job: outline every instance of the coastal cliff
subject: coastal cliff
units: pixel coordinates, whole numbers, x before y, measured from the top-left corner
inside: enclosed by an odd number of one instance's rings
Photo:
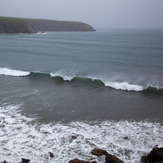
[[[92,26],[89,25],[85,23],[72,21],[59,21],[55,20],[37,19],[19,18],[4,17],[0,17],[0,33],[34,33],[42,31],[95,31]]]

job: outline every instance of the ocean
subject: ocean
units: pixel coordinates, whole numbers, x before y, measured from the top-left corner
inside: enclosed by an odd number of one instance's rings
[[[90,151],[95,148],[99,148],[107,150],[110,154],[115,155],[126,163],[139,163],[142,156],[148,153],[151,149],[157,145],[163,147],[163,30],[127,29],[109,29],[107,30],[98,30],[95,32],[42,32],[35,34],[1,34],[0,37],[0,162],[5,160],[10,163],[14,163],[18,162],[23,158],[31,159],[30,163],[68,163],[69,160],[76,158],[83,160],[94,160],[100,163],[104,163],[104,158],[93,156]],[[54,154],[53,158],[49,158],[49,152]]]

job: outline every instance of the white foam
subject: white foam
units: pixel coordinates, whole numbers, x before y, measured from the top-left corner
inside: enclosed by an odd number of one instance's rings
[[[108,81],[103,83],[106,85],[104,86],[108,86],[111,87],[115,89],[123,90],[132,91],[140,91],[144,90],[144,87],[140,85],[130,84],[126,82],[118,82],[114,81],[116,82]]]
[[[0,75],[6,75],[19,77],[17,76],[27,76],[31,73],[30,72],[17,70],[14,70],[6,68],[0,68]]]
[[[17,162],[23,158],[27,158],[31,159],[31,163],[39,162],[40,163],[63,163],[67,162],[72,159],[77,158],[85,160],[92,158],[99,163],[103,163],[102,158],[98,158],[89,152],[94,148],[101,148],[107,150],[110,154],[114,154],[121,159],[126,163],[136,163],[140,162],[141,156],[148,152],[156,145],[163,146],[163,127],[159,123],[145,122],[137,122],[121,121],[117,122],[109,121],[87,123],[81,122],[74,122],[67,124],[37,124],[33,118],[28,118],[23,115],[21,115],[19,111],[22,105],[15,105],[13,106],[6,106],[0,107],[0,162],[5,160],[10,163]],[[51,159],[48,154],[48,152],[52,152],[54,154],[54,158]],[[75,139],[71,138],[76,135]]]
[[[120,90],[133,91],[141,91],[145,89],[144,86],[142,86],[138,84],[131,84],[127,82],[119,82],[115,81],[118,80],[122,77],[119,75],[114,76],[110,78],[108,77],[110,76],[106,76],[101,74],[102,75],[91,75],[87,76],[87,78],[91,78],[93,81],[96,80],[101,80],[104,84],[106,86],[116,89]]]
[[[63,80],[67,81],[71,81],[76,75],[77,72],[73,70],[58,70],[60,71],[56,71],[55,73],[50,73],[51,77],[62,77],[63,79]]]
[[[40,35],[41,34],[48,34],[45,32],[37,32],[36,34]]]

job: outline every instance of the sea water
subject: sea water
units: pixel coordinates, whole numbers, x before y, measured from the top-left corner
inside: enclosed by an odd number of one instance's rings
[[[140,158],[151,150],[155,145],[163,146],[163,74],[163,30],[98,30],[95,32],[50,32],[34,34],[1,34],[0,37],[0,161],[19,162],[23,158],[31,159],[32,163],[40,162],[41,163],[65,163],[72,159],[77,158],[84,160],[95,160],[99,163],[103,163],[105,158],[101,157],[97,158],[90,153],[93,148],[101,148],[118,157],[126,163],[136,163],[140,162]],[[49,152],[54,153],[54,158],[49,158]]]

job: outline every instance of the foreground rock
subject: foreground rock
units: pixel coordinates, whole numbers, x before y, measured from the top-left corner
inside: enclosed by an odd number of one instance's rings
[[[102,149],[95,149],[97,148],[94,149],[90,152],[94,155],[100,157],[98,156],[106,155],[104,156],[108,155],[107,151]]]
[[[99,157],[100,156],[104,155],[105,157],[105,163],[122,163],[124,162],[115,156],[107,153],[109,152],[105,151],[107,150],[99,149],[95,149],[97,148],[94,149],[90,152],[94,155]],[[68,162],[71,163],[96,163],[96,161],[91,162],[87,161],[79,160],[80,159],[75,159]]]
[[[105,162],[108,163],[122,163],[124,162],[115,156],[110,154],[107,154],[109,153],[105,150],[101,149],[94,149],[90,152],[94,155],[99,156],[105,155]]]
[[[115,156],[110,154],[107,154],[105,158],[106,163],[122,163],[124,162]]]
[[[158,162],[162,163],[163,161],[163,147],[160,148],[156,147],[154,148],[153,148],[151,152],[145,156],[144,155],[141,159],[142,163],[160,163]]]
[[[77,159],[73,159],[75,160],[70,160],[69,163],[98,163],[96,161],[88,162],[90,161],[85,161]]]
[[[31,160],[27,159],[22,158],[22,162],[20,163],[29,163],[30,161]]]
[[[49,152],[49,155],[52,159],[54,156],[55,155],[51,152]]]

